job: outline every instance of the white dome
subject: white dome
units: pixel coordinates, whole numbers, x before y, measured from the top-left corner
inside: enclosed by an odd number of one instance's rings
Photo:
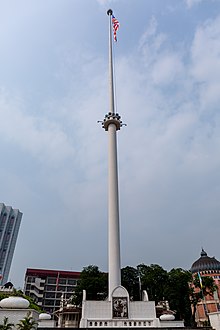
[[[67,304],[67,306],[65,307],[70,308],[75,306],[72,304]]]
[[[51,319],[51,315],[46,313],[41,313],[39,316],[39,320],[50,320]]]
[[[175,316],[171,314],[164,314],[160,316],[160,320],[163,321],[173,321],[175,318]]]
[[[13,296],[11,297],[5,298],[0,301],[0,307],[4,308],[17,309],[26,309],[28,308],[30,304],[29,301],[21,297]]]

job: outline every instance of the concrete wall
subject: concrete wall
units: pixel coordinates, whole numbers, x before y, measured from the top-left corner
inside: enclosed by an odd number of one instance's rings
[[[30,311],[32,313],[30,314],[37,322],[38,320],[39,314],[37,311],[28,309],[7,309],[1,308],[0,311],[0,324],[3,324],[4,318],[7,317],[8,317],[8,321],[9,323],[13,323],[15,326],[21,320],[25,318]],[[14,330],[17,328],[15,327],[12,329]]]
[[[217,330],[220,329],[220,312],[216,312],[214,313],[209,313],[208,315],[212,328]]]

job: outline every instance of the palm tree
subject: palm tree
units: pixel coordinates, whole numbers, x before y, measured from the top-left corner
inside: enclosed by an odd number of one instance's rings
[[[27,330],[36,329],[37,325],[37,323],[34,318],[30,315],[30,311],[25,318],[21,320],[20,321],[17,325],[17,329],[20,330]]]
[[[4,317],[3,324],[0,325],[0,330],[11,330],[13,328],[14,324],[13,323],[9,323],[8,318],[9,317]]]

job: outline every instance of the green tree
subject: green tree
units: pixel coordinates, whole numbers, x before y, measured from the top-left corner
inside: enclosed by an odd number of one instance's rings
[[[155,301],[156,305],[159,301],[165,300],[165,289],[167,284],[168,276],[167,271],[165,270],[160,266],[156,264],[152,264],[149,266],[142,264],[141,264],[137,266],[137,267],[139,271],[141,279],[141,286],[142,290],[146,290],[148,294],[149,298],[149,300]]]
[[[14,325],[13,323],[9,323],[8,318],[9,317],[4,317],[3,324],[0,325],[0,330],[11,330]]]
[[[203,276],[200,281],[198,274],[195,275],[197,276],[192,276],[189,284],[190,286],[189,295],[192,307],[192,320],[191,324],[192,326],[196,326],[195,315],[196,315],[197,305],[200,301],[204,300],[205,297],[209,295],[212,296],[215,291],[216,291],[217,287],[214,282],[214,278],[207,276]]]
[[[185,326],[189,326],[191,322],[191,315],[192,317],[190,299],[189,295],[190,291],[189,284],[192,278],[191,272],[184,270],[180,268],[170,270],[168,273],[168,278],[166,287],[165,292],[165,296],[169,303],[170,309],[175,311],[175,316],[176,320],[184,320]]]
[[[31,315],[30,312],[29,312],[24,319],[20,320],[20,322],[16,325],[18,330],[30,330],[35,329],[37,328],[37,324],[38,324],[35,320]]]
[[[140,299],[139,284],[139,274],[138,269],[135,268],[130,266],[128,266],[126,267],[121,269],[121,280],[122,286],[124,286],[127,290],[130,296],[131,300],[138,300]]]
[[[74,301],[76,305],[80,305],[82,301],[82,296],[83,290],[86,290],[86,298],[89,300],[102,300],[106,298],[107,294],[107,289],[108,285],[107,274],[100,271],[98,267],[94,265],[90,265],[88,266],[83,268],[83,269],[80,276],[79,283],[76,288],[75,292]]]

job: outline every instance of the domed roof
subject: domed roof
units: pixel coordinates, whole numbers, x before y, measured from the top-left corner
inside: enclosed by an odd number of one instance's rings
[[[50,320],[51,319],[51,315],[47,313],[41,313],[39,316],[39,320]]]
[[[0,301],[0,307],[4,308],[17,309],[26,309],[28,308],[30,304],[28,300],[21,297],[15,296],[10,296],[12,297],[5,298]]]
[[[201,253],[201,257],[193,263],[191,268],[191,272],[194,273],[201,271],[210,271],[208,270],[220,271],[220,262],[214,257],[209,257],[206,252],[202,249]]]
[[[161,321],[173,321],[175,318],[176,317],[172,314],[163,314],[159,317]]]

